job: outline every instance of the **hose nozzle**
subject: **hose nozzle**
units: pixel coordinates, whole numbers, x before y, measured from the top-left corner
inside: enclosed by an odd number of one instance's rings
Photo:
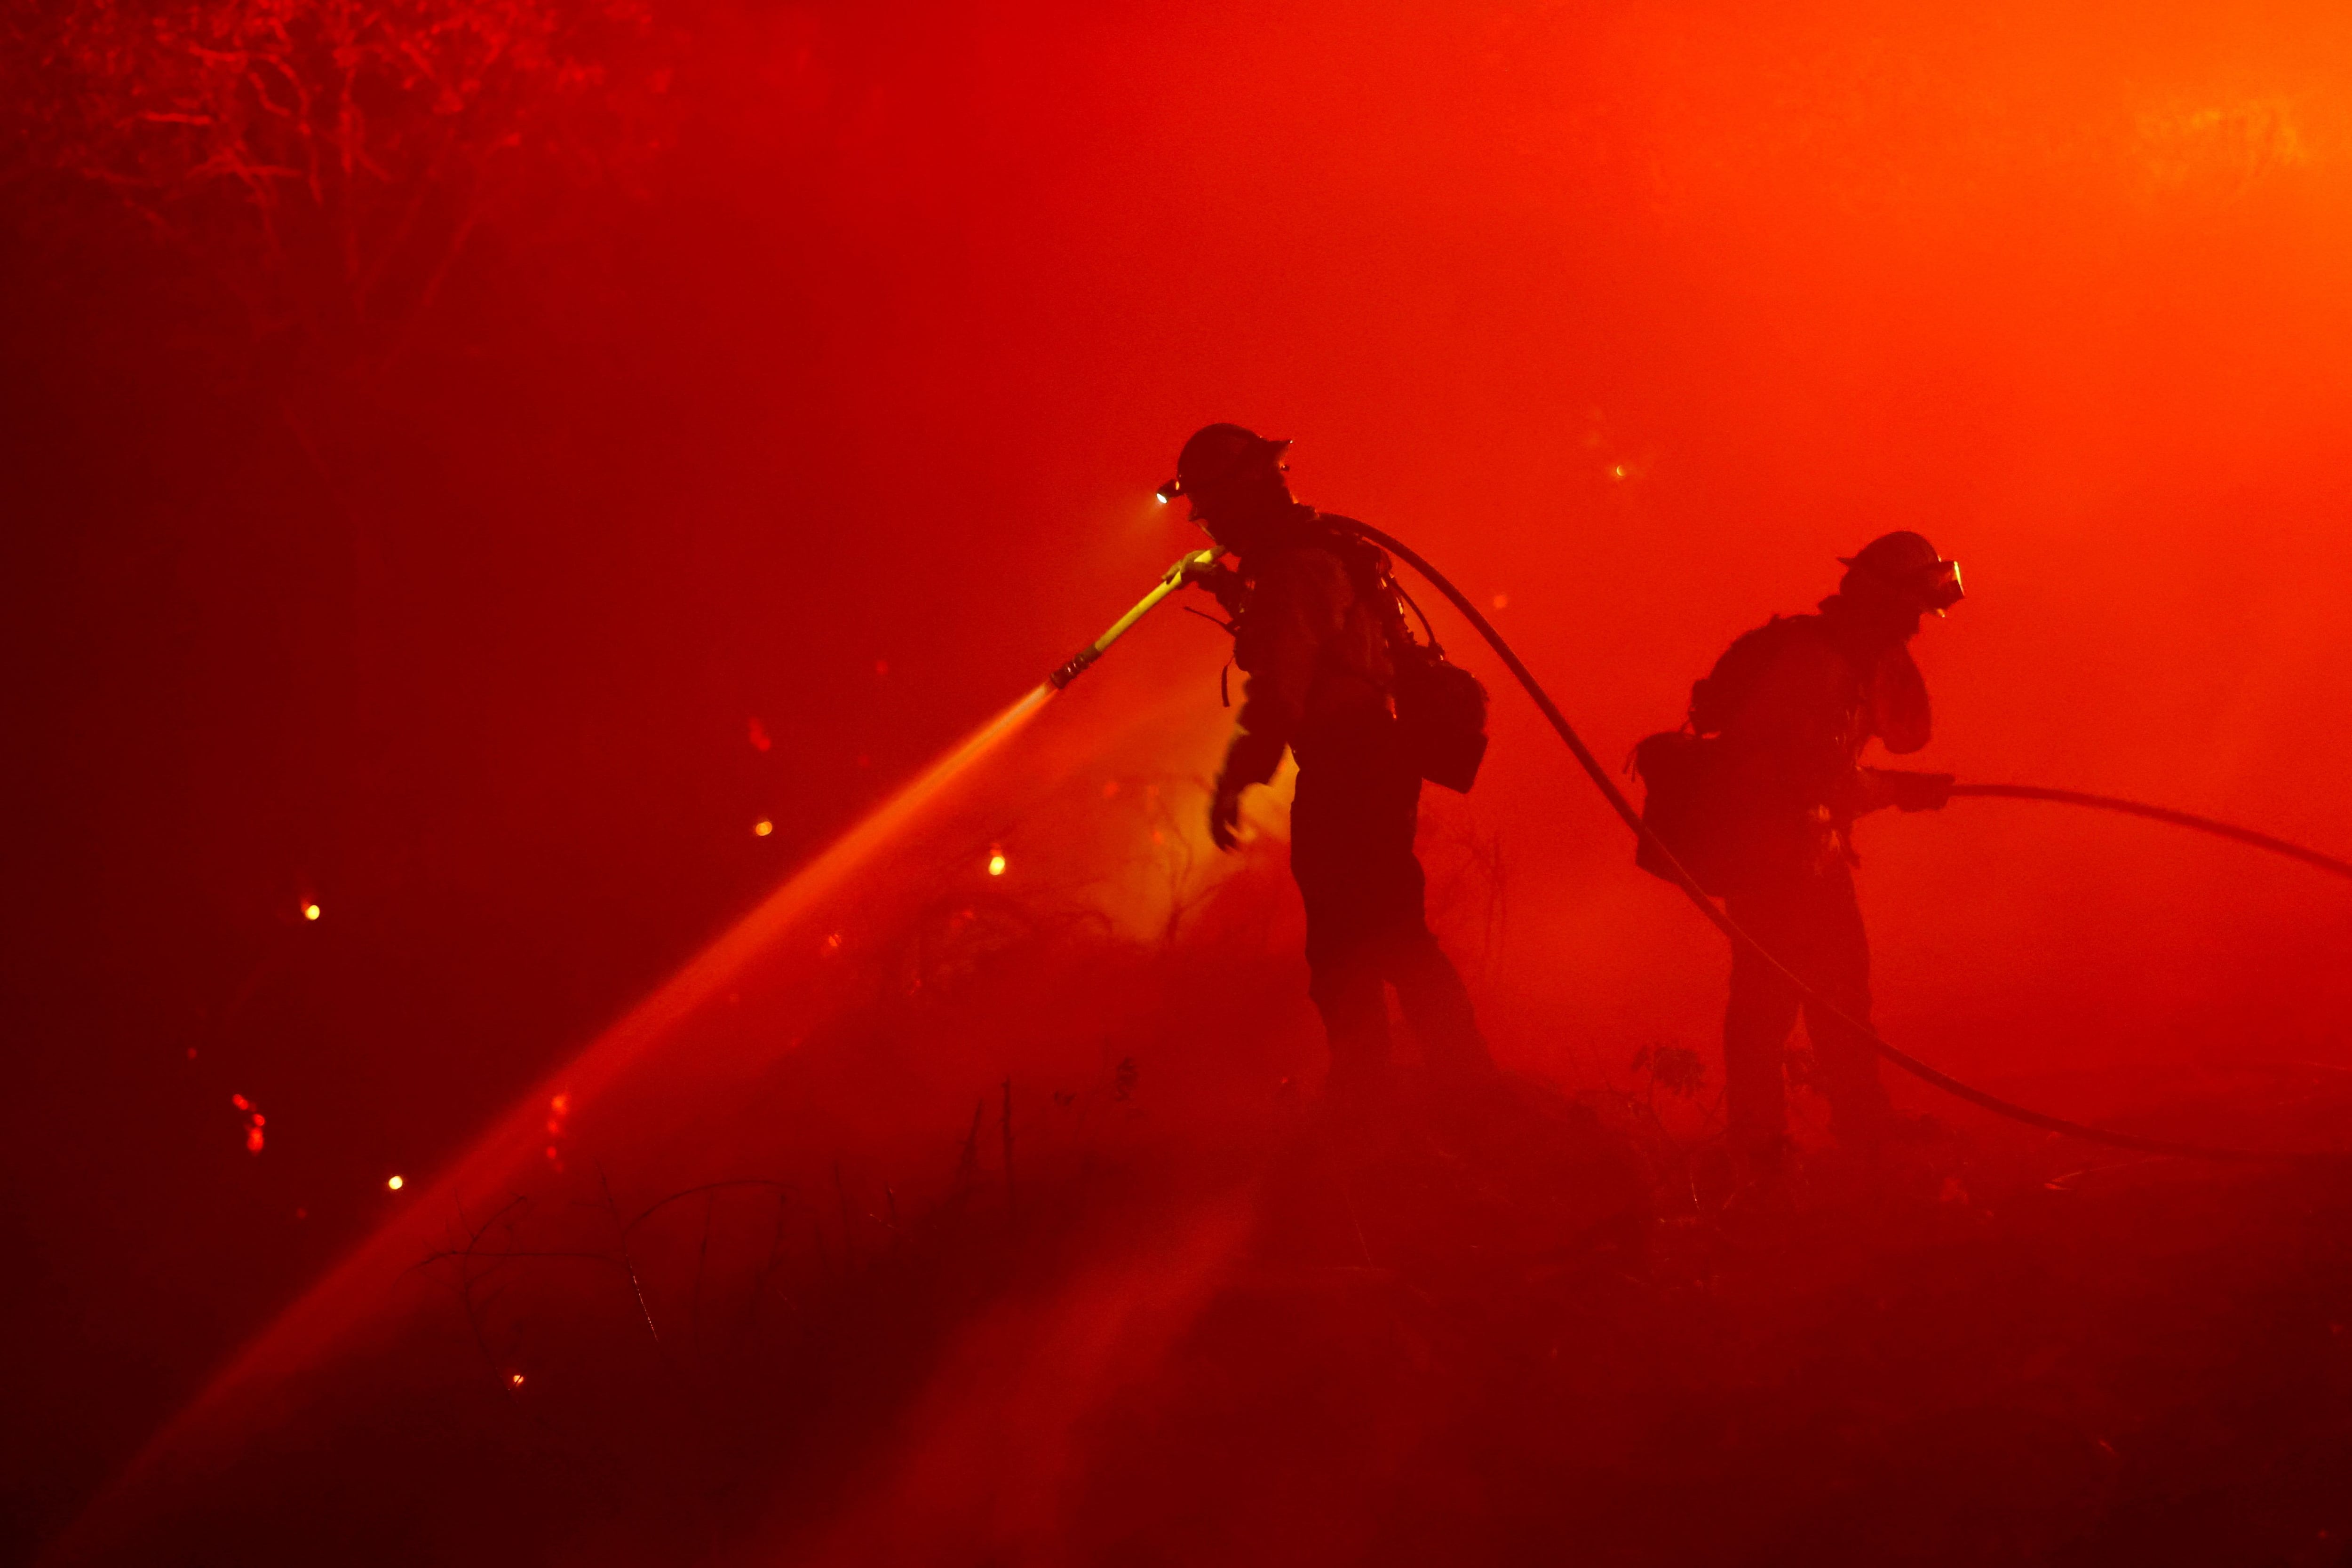
[[[1215,566],[1221,551],[1205,548],[1183,556],[1163,574],[1158,585],[1098,638],[1075,654],[1047,677],[1048,684],[1057,690],[1067,686],[1160,601]]]
[[[1056,669],[1047,677],[1049,685],[1057,690],[1066,687],[1094,663],[1100,653],[1100,648],[1089,645]]]

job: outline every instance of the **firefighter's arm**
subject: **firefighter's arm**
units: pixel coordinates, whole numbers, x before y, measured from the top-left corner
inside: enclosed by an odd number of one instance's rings
[[[1242,789],[1270,780],[1299,725],[1324,643],[1337,631],[1345,605],[1344,569],[1322,552],[1301,551],[1274,559],[1261,570],[1236,637],[1235,658],[1245,673],[1243,704],[1217,783],[1211,810],[1211,836],[1222,850],[1234,847]]]
[[[1884,657],[1874,674],[1870,693],[1872,727],[1890,754],[1904,755],[1922,750],[1932,735],[1932,714],[1923,677],[1906,648],[1897,647]],[[1911,770],[1863,768],[1864,810],[1890,806],[1907,812],[1939,810],[1948,803],[1956,779],[1954,775]]]
[[[1240,574],[1233,568],[1218,560],[1194,573],[1189,578],[1192,584],[1206,591],[1214,598],[1229,620],[1237,622],[1247,600],[1247,588]]]
[[[1948,803],[1957,780],[1956,775],[1902,769],[1861,768],[1863,803],[1854,815],[1891,806],[1906,812],[1940,810]]]

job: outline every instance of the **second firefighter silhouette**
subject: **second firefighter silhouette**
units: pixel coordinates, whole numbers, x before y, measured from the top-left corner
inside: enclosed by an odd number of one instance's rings
[[[1291,821],[1291,866],[1305,904],[1310,995],[1323,1019],[1332,1055],[1332,1091],[1342,1095],[1375,1089],[1391,1071],[1391,1040],[1386,988],[1391,986],[1433,1071],[1456,1080],[1486,1076],[1493,1067],[1462,979],[1425,925],[1423,873],[1413,850],[1422,776],[1401,737],[1393,703],[1401,657],[1414,657],[1384,552],[1345,531],[1345,524],[1294,499],[1284,475],[1285,442],[1265,439],[1236,424],[1210,424],[1186,442],[1162,498],[1187,497],[1195,521],[1239,562],[1206,581],[1235,619],[1235,661],[1246,674],[1244,701],[1210,808],[1210,833],[1221,850],[1234,849],[1243,790],[1271,779],[1287,747],[1299,763]]]
[[[1815,1084],[1829,1100],[1839,1142],[1866,1148],[1884,1141],[1895,1124],[1872,1044],[1853,1024],[1870,1025],[1869,950],[1853,885],[1852,830],[1858,816],[1891,805],[1906,810],[1938,810],[1949,797],[1951,776],[1862,767],[1861,757],[1874,737],[1897,755],[1918,751],[1930,738],[1929,696],[1907,647],[1929,611],[1940,615],[1962,597],[1959,570],[1918,533],[1885,534],[1849,559],[1839,589],[1813,614],[1775,619],[1738,639],[1693,690],[1686,728],[1644,740],[1635,755],[1649,792],[1644,819],[1754,941],[1813,990],[1810,999],[1769,958],[1736,944],[1725,1024],[1725,1064],[1730,1144],[1752,1169],[1776,1166],[1786,1149],[1785,1043],[1801,1011],[1813,1051]],[[1643,864],[1667,875],[1645,843]]]

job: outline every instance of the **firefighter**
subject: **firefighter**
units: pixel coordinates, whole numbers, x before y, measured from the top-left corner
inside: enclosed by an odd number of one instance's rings
[[[1306,907],[1309,994],[1322,1017],[1332,1058],[1330,1092],[1342,1098],[1376,1092],[1392,1074],[1386,988],[1391,986],[1435,1075],[1456,1083],[1487,1077],[1494,1070],[1463,981],[1425,925],[1423,873],[1413,849],[1421,778],[1400,747],[1393,705],[1395,638],[1405,635],[1384,552],[1343,531],[1345,524],[1294,499],[1284,473],[1287,441],[1269,440],[1234,423],[1205,426],[1185,444],[1163,498],[1188,497],[1193,518],[1238,564],[1205,580],[1235,618],[1235,662],[1245,674],[1244,697],[1209,810],[1209,833],[1221,851],[1234,849],[1243,791],[1270,780],[1287,748],[1299,763],[1291,821],[1291,865]]]
[[[1939,617],[1963,596],[1959,570],[1918,533],[1900,530],[1877,538],[1850,559],[1838,590],[1813,614],[1776,619],[1738,639],[1692,692],[1691,729],[1717,738],[1719,795],[1730,818],[1733,853],[1724,879],[1727,914],[1823,998],[1808,1000],[1769,959],[1736,944],[1724,1030],[1729,1140],[1735,1158],[1759,1176],[1780,1171],[1787,1156],[1785,1043],[1801,1010],[1814,1057],[1813,1082],[1831,1103],[1832,1134],[1842,1145],[1866,1152],[1883,1145],[1896,1125],[1871,1043],[1853,1024],[1870,1024],[1869,949],[1854,889],[1852,831],[1857,817],[1889,805],[1908,811],[1940,809],[1949,798],[1952,776],[1865,768],[1860,758],[1874,737],[1897,756],[1920,750],[1931,737],[1930,700],[1908,647],[1930,611]]]

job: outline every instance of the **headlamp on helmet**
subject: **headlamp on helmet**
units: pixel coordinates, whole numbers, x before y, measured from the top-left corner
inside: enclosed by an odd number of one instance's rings
[[[1241,425],[1220,423],[1205,426],[1190,437],[1180,453],[1177,476],[1158,487],[1156,497],[1163,504],[1203,487],[1213,487],[1242,472],[1256,460],[1270,459],[1278,466],[1291,442],[1265,438]]]

